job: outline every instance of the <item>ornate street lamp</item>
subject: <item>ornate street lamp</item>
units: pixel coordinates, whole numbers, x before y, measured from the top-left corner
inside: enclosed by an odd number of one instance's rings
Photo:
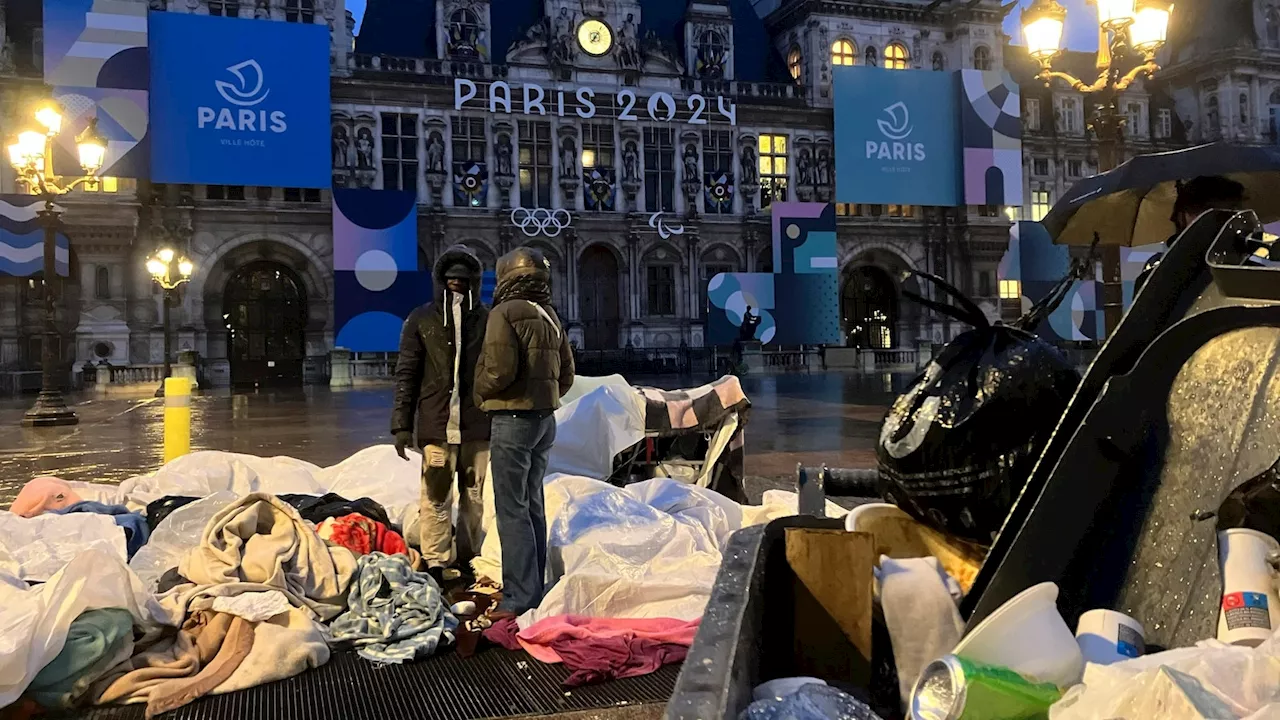
[[[38,107],[34,116],[42,130],[27,130],[19,133],[8,146],[9,158],[19,177],[45,205],[37,214],[44,233],[43,248],[44,328],[42,347],[42,384],[38,399],[22,420],[23,425],[31,427],[65,426],[79,423],[76,414],[67,407],[56,379],[58,359],[54,351],[58,333],[55,307],[56,259],[56,238],[61,212],[55,205],[55,200],[83,183],[93,181],[104,163],[107,147],[106,142],[97,130],[97,119],[93,119],[76,140],[81,168],[85,175],[74,177],[56,175],[53,166],[54,138],[61,132],[63,118],[59,108],[54,102],[45,102]]]
[[[164,344],[163,374],[160,387],[156,393],[156,397],[164,397],[164,380],[170,376],[172,348],[170,324],[170,308],[177,298],[177,289],[183,284],[189,281],[194,270],[194,263],[170,248],[166,247],[159,250],[146,261],[146,268],[154,280],[164,290],[162,316]]]
[[[1099,47],[1096,64],[1099,74],[1093,83],[1087,83],[1069,74],[1052,69],[1052,62],[1059,55],[1066,11],[1056,0],[1036,0],[1022,14],[1022,24],[1029,55],[1041,65],[1038,78],[1044,80],[1047,88],[1054,79],[1063,80],[1075,90],[1095,98],[1095,111],[1090,123],[1098,142],[1099,170],[1105,172],[1119,165],[1124,140],[1123,131],[1125,119],[1119,108],[1119,95],[1140,77],[1152,75],[1160,69],[1155,57],[1165,44],[1173,4],[1167,0],[1095,0],[1099,18]],[[1102,246],[1104,310],[1108,334],[1115,331],[1123,316],[1123,294],[1119,245]]]

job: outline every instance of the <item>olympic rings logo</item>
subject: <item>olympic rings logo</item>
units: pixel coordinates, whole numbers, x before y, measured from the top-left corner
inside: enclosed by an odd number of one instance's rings
[[[512,224],[523,232],[527,237],[536,237],[540,235],[550,238],[556,237],[571,225],[572,217],[568,210],[561,208],[551,210],[544,208],[527,209],[522,207],[513,209],[510,216]]]

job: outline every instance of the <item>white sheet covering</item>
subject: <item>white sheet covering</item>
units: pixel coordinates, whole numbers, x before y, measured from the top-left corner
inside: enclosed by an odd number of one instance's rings
[[[30,589],[15,585],[12,576],[6,576],[0,584],[0,708],[14,703],[41,669],[56,657],[64,645],[71,622],[85,611],[106,608],[128,609],[138,625],[172,621],[116,553],[99,549],[88,549],[79,554],[44,584]]]
[[[7,572],[24,581],[40,582],[47,580],[60,570],[77,555],[89,549],[99,550],[112,555],[123,564],[127,558],[125,531],[114,523],[112,516],[84,513],[60,515],[48,513],[31,518],[23,518],[8,512],[0,512],[0,571]]]

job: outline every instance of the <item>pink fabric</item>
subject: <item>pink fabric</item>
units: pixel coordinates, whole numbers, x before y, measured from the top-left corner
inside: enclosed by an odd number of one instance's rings
[[[67,482],[59,478],[50,476],[42,476],[29,481],[22,489],[10,508],[10,512],[24,518],[31,518],[50,511],[60,510],[82,501],[81,497],[75,492]]]
[[[689,647],[692,643],[700,620],[687,621],[665,618],[642,619],[599,618],[567,615],[547,618],[520,632],[517,637],[522,647],[537,660],[547,663],[563,662],[575,672],[563,682],[568,688],[602,680],[637,676],[647,674],[668,663],[683,661]]]
[[[520,629],[514,618],[507,618],[494,623],[482,633],[485,639],[506,649],[515,651],[523,648],[517,637]]]

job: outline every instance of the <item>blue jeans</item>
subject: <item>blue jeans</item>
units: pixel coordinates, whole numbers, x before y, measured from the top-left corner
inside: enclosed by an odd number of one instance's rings
[[[490,457],[497,527],[502,553],[503,597],[498,609],[520,614],[539,605],[543,596],[547,559],[547,533],[542,483],[557,430],[553,414],[500,412],[492,414]]]

